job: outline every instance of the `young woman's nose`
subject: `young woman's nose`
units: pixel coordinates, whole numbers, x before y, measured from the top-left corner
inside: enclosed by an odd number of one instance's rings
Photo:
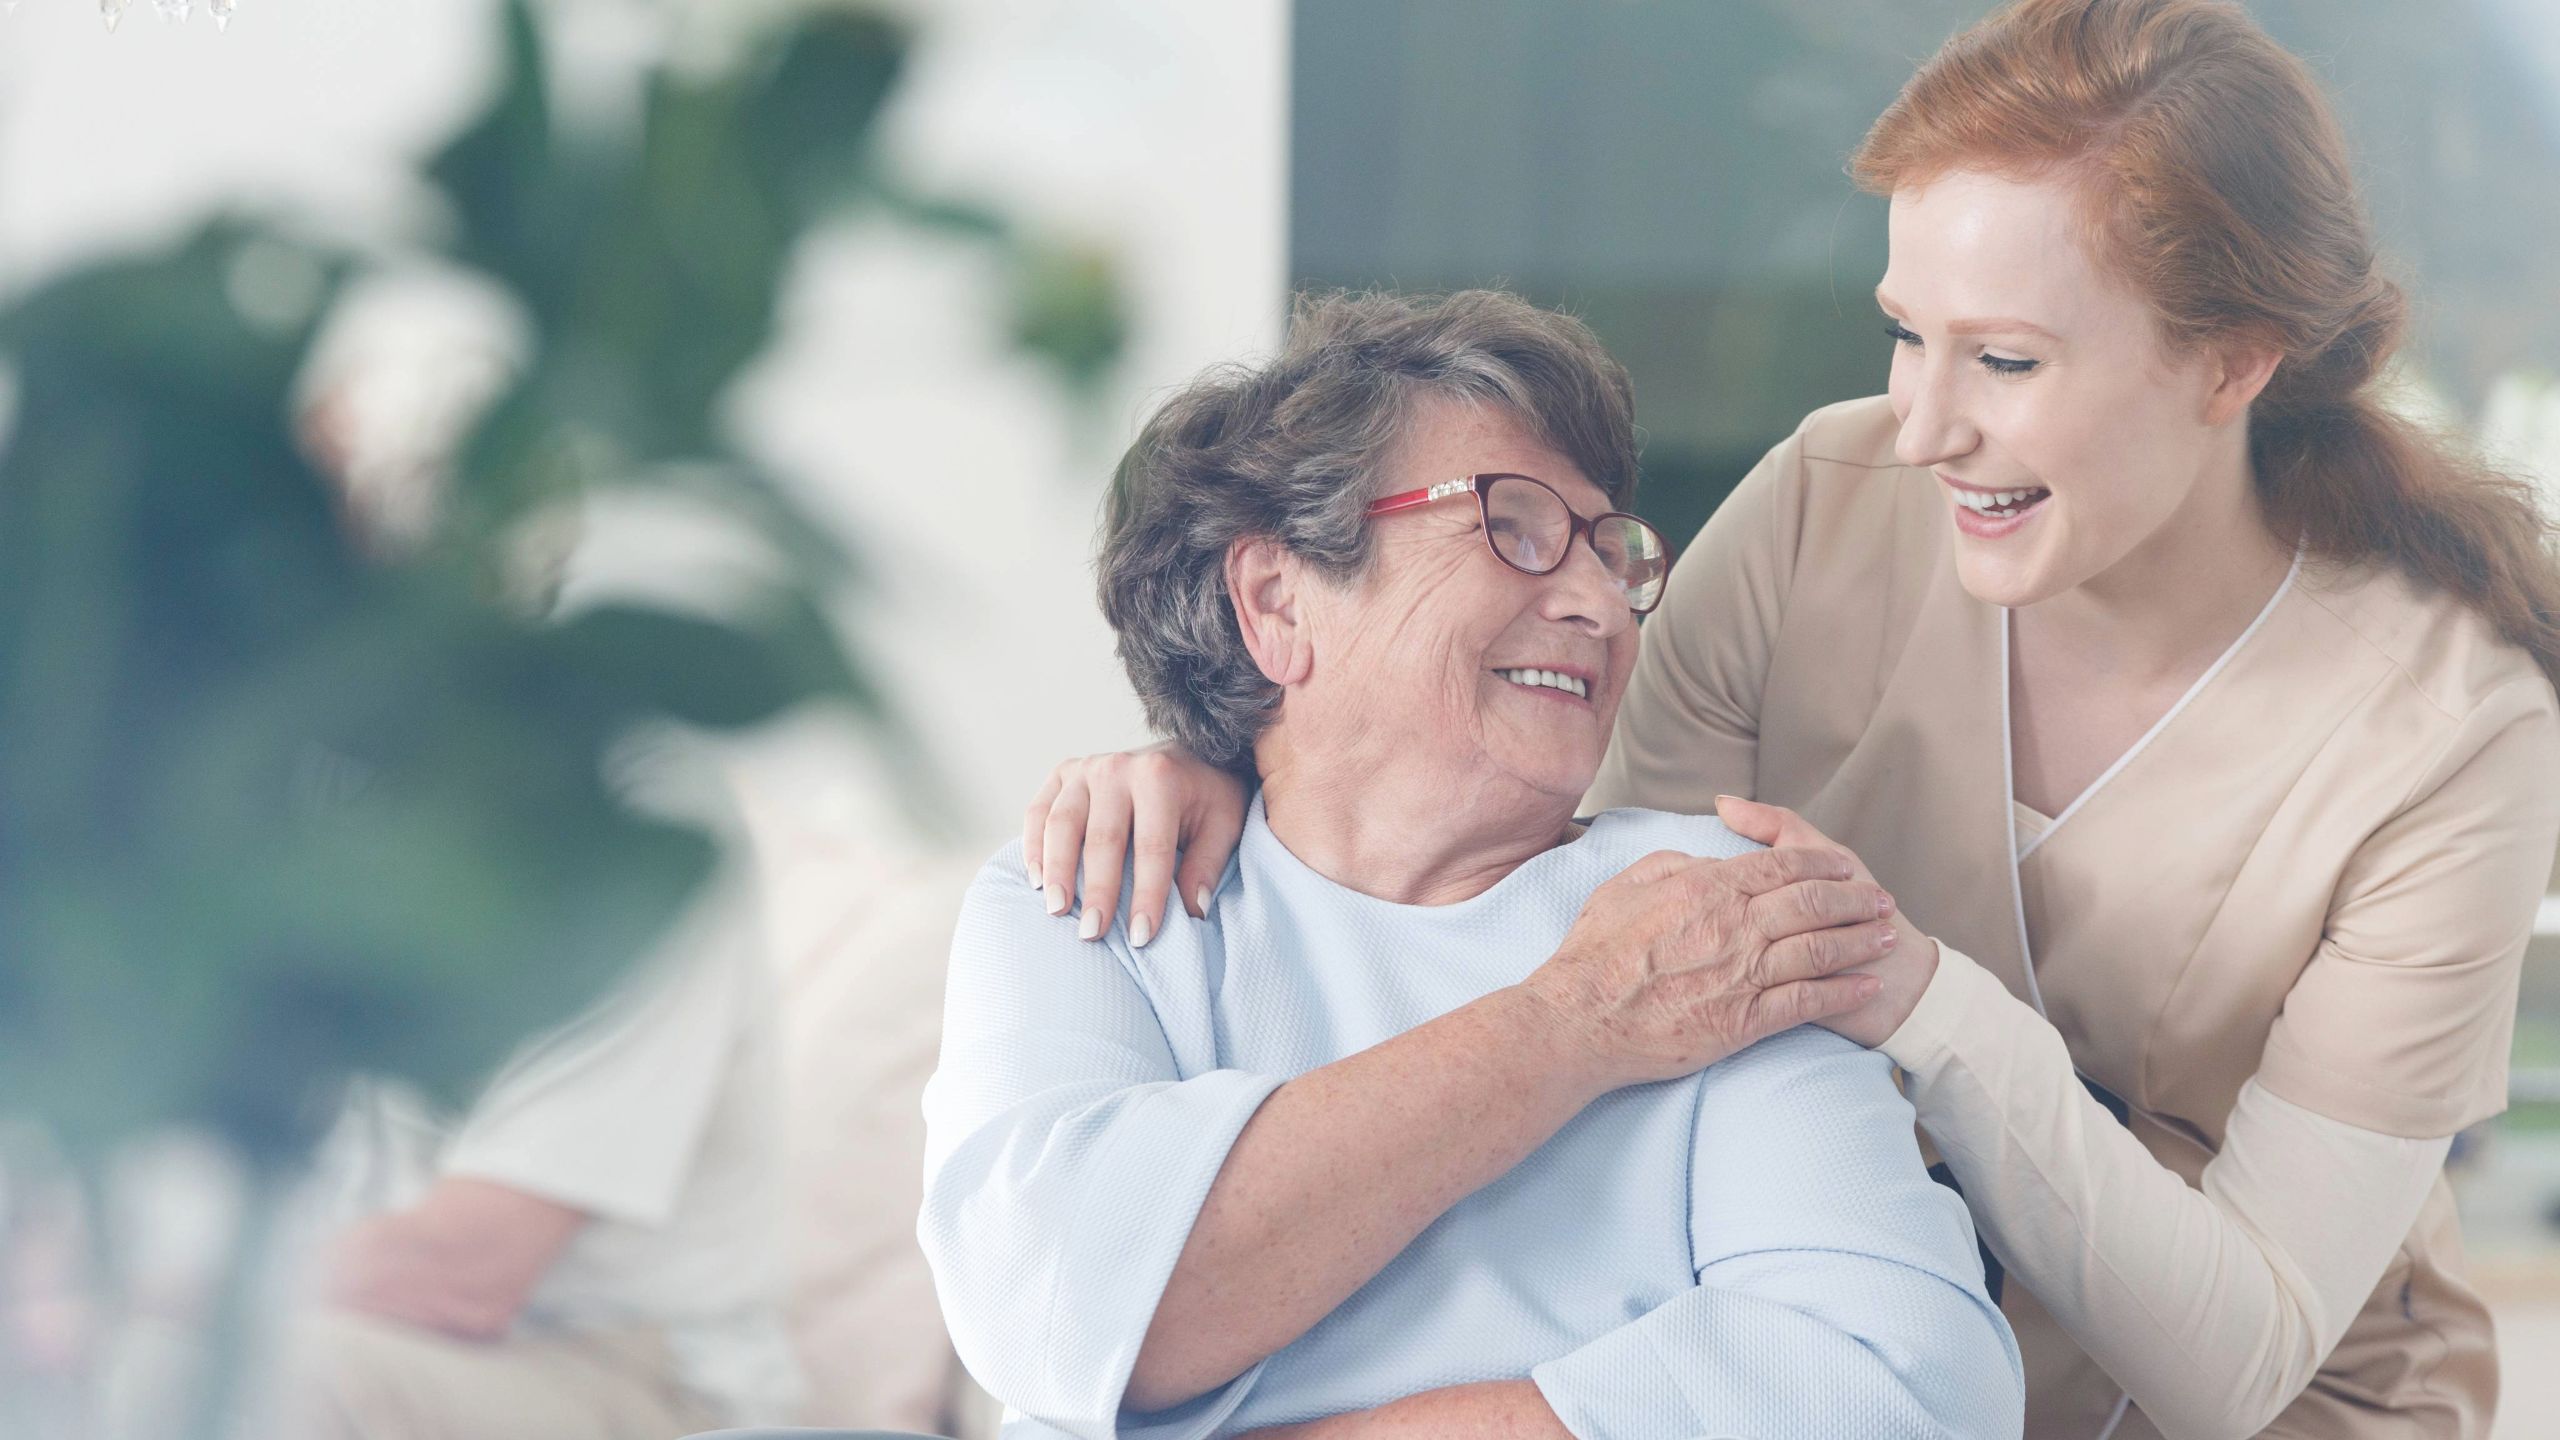
[[[1924,360],[1911,364],[1905,382],[1908,403],[1902,417],[1895,448],[1898,459],[1913,467],[1930,468],[1968,455],[1979,445],[1979,433],[1963,413],[1962,404],[1949,378],[1939,373],[1937,367]]]

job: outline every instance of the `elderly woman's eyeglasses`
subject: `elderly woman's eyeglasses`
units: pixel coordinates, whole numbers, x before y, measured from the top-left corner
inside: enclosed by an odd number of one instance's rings
[[[1558,492],[1532,476],[1488,472],[1378,499],[1364,513],[1373,518],[1471,492],[1479,502],[1485,539],[1496,557],[1515,570],[1538,577],[1552,573],[1562,566],[1575,539],[1587,536],[1592,550],[1620,587],[1633,613],[1649,614],[1659,603],[1669,568],[1669,550],[1658,531],[1637,516],[1612,511],[1587,519],[1574,512]]]

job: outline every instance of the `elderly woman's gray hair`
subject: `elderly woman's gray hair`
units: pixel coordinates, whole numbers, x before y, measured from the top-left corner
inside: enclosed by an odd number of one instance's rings
[[[1367,565],[1372,547],[1365,511],[1419,401],[1439,397],[1502,407],[1545,445],[1573,460],[1619,509],[1629,508],[1638,475],[1631,381],[1583,322],[1497,291],[1471,290],[1440,297],[1334,293],[1300,300],[1282,350],[1266,364],[1220,366],[1160,406],[1118,467],[1106,512],[1098,565],[1101,604],[1152,725],[1210,762],[1249,774],[1254,744],[1279,698],[1243,644],[1225,584],[1225,557],[1235,539],[1272,536],[1325,573],[1347,582]]]

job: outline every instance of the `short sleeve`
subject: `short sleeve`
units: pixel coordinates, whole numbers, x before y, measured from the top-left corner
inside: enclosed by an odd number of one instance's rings
[[[2289,993],[2267,1041],[2257,1079],[2268,1091],[2305,1109],[2365,1129],[2415,1139],[2447,1135],[2503,1110],[2521,964],[2560,837],[2560,720],[2550,687],[2537,675],[2495,689],[2455,725],[2403,808],[2356,851],[2335,889],[2322,941]]]
[[[440,1173],[494,1181],[607,1219],[656,1227],[671,1221],[692,1177],[693,1164],[758,996],[757,946],[748,889],[741,876],[728,875],[706,889],[654,956],[587,1014],[530,1045],[499,1074],[472,1108],[439,1165]]]
[[[1762,693],[1792,570],[1804,480],[1801,434],[1780,443],[1739,483],[1676,562],[1659,610],[1643,622],[1638,660],[1616,718],[1610,748],[1581,808],[1584,815],[1631,805],[1688,814],[1711,814],[1717,793],[1753,796]]]
[[[953,944],[940,1064],[925,1090],[926,1172],[919,1235],[956,1351],[977,1382],[1011,1408],[1086,1439],[1194,1440],[1217,1432],[1258,1379],[1260,1366],[1175,1409],[1142,1415],[1122,1411],[1122,1398],[1166,1283],[1235,1138],[1281,1079],[1230,1069],[1185,1076],[1117,929],[1100,945],[1077,940],[1074,918],[1048,915],[1027,886],[1017,843],[984,869],[968,893]]]

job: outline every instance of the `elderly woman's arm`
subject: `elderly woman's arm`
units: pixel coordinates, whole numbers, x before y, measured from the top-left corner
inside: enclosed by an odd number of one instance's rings
[[[1245,1432],[1238,1440],[1395,1440],[1395,1436],[1423,1440],[1462,1435],[1472,1440],[1575,1440],[1532,1381],[1524,1379],[1472,1383],[1427,1391],[1371,1409]]]
[[[1515,1163],[1591,1099],[1557,1028],[1512,989],[1297,1079],[1199,1068],[1202,1056],[1180,1056],[1157,1007],[1186,1011],[1202,997],[1148,995],[1112,948],[1079,945],[1071,921],[1051,918],[999,861],[973,887],[955,940],[941,1064],[926,1093],[927,1185],[920,1231],[956,1347],[973,1374],[1005,1403],[1076,1434],[1207,1435],[1244,1395],[1251,1367],[1313,1323],[1452,1203]],[[1179,1299],[1167,1290],[1184,1264],[1190,1272]],[[1323,1156],[1323,1164],[1290,1166],[1288,1155]]]
[[[2014,1440],[2023,1425],[2023,1378],[2014,1338],[1983,1290],[1973,1232],[1955,1195],[1925,1179],[1913,1137],[1913,1111],[1892,1088],[1883,1059],[1825,1031],[1801,1030],[1778,1036],[1724,1062],[1702,1084],[1690,1207],[1697,1287],[1533,1371],[1530,1382],[1492,1382],[1430,1391],[1375,1409],[1254,1433],[1253,1440],[1416,1440],[1453,1433],[1625,1440],[1665,1436],[1747,1436],[1757,1440]]]
[[[2017,1436],[2022,1425],[2023,1378],[2014,1338],[1985,1292],[1975,1235],[1960,1199],[1927,1178],[1917,1148],[1914,1111],[1892,1084],[1887,1060],[1837,1036],[1810,1028],[1770,1038],[1720,1064],[1702,1082],[1688,1209],[1697,1288],[1532,1373],[1547,1401],[1582,1440],[1649,1435],[1851,1436],[1946,1440]]]
[[[925,1185],[918,1230],[954,1347],[974,1378],[1004,1404],[1076,1435],[1208,1435],[1242,1397],[1249,1379],[1191,1413],[1151,1427],[1121,1425],[1122,1402],[1147,1323],[1192,1220],[1236,1136],[1283,1077],[1185,1066],[1176,1050],[1181,1016],[1168,1023],[1112,946],[1080,946],[1070,921],[1045,916],[1036,895],[1000,871],[1010,855],[989,864],[969,890],[954,937],[939,1066],[924,1091]]]
[[[1195,956],[1167,968],[1198,992],[1150,994],[1124,945],[1080,946],[1071,922],[1046,915],[1008,852],[973,887],[955,941],[941,1066],[927,1092],[927,1193],[920,1231],[961,1357],[1000,1400],[1076,1433],[1206,1433],[1242,1398],[1237,1378],[1328,1314],[1457,1200],[1508,1170],[1595,1097],[1628,1082],[1687,1074],[1867,983],[1819,976],[1858,960],[1873,923],[1884,896],[1869,886],[1806,877],[1846,873],[1837,857],[1774,850],[1720,862],[1656,855],[1601,889],[1557,956],[1532,977],[1382,1044],[1290,1080],[1214,1068],[1197,1020],[1209,983]]]

